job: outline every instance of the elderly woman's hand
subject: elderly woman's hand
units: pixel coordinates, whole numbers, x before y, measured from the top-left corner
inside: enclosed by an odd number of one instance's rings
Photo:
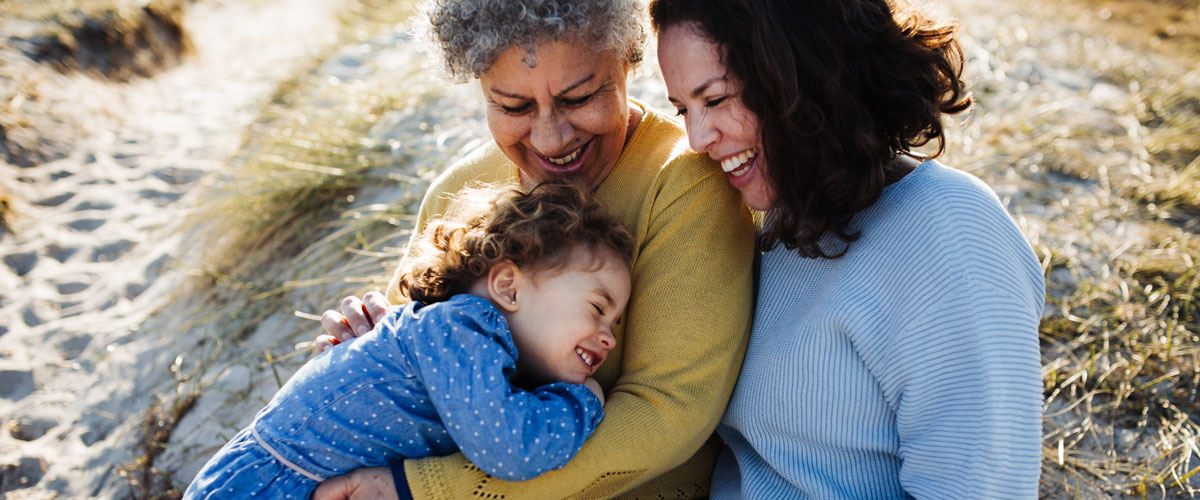
[[[361,468],[346,474],[328,479],[320,483],[312,496],[312,500],[396,500],[398,496],[391,469],[385,466],[379,467]]]
[[[370,331],[378,321],[386,314],[389,304],[385,296],[379,292],[373,291],[364,295],[361,299],[356,296],[348,296],[341,301],[340,310],[326,310],[322,316],[322,327],[327,334],[318,336],[314,343],[317,352],[322,352],[329,347],[365,334]]]

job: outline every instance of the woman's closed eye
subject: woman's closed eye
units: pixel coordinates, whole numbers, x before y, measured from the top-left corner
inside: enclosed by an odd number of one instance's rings
[[[718,97],[705,101],[705,107],[715,107],[721,104],[727,100],[729,96],[722,96]]]
[[[501,110],[508,114],[517,115],[522,114],[526,112],[532,108],[532,103],[526,103],[516,106],[510,106],[502,105],[497,103],[497,106],[501,108]]]
[[[566,105],[570,107],[576,107],[584,105],[594,97],[597,93],[593,93],[577,98],[562,98],[562,102]]]
[[[704,102],[704,107],[709,108],[715,107],[720,105],[725,102],[730,97],[727,95],[714,98],[708,100]],[[684,107],[676,107],[676,116],[687,116],[687,109]]]

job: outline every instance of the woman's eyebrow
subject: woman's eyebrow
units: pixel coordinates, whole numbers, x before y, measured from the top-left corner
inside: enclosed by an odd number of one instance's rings
[[[721,81],[725,80],[725,76],[717,76],[709,79],[697,86],[691,93],[691,97],[695,98],[700,96],[702,94],[712,85]]]
[[[691,93],[690,98],[699,98],[708,88],[714,84],[725,80],[725,76],[715,76],[697,86]],[[668,101],[675,105],[679,104],[678,100],[668,95]]]
[[[574,83],[556,94],[555,97],[561,97],[566,94],[574,90],[578,87],[591,80],[595,78],[595,73],[592,73]]]
[[[554,97],[559,98],[591,80],[595,78],[596,74],[592,73],[570,85],[560,92],[556,93]],[[491,86],[488,91],[508,98],[520,100],[528,99],[530,97],[501,90]]]

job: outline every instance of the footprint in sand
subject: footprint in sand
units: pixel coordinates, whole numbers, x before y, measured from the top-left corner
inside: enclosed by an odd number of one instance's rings
[[[147,280],[152,280],[160,275],[174,260],[174,256],[169,253],[164,253],[146,266],[143,274]]]
[[[64,193],[32,202],[36,205],[46,207],[54,207],[58,206],[74,197],[75,193],[67,192],[69,193]]]
[[[31,303],[26,305],[22,311],[22,319],[25,324],[30,327],[35,327],[41,325],[44,321],[44,319],[52,316],[53,311],[51,311],[45,306],[38,303]]]
[[[96,248],[92,251],[91,262],[111,262],[122,256],[135,246],[135,242],[127,239],[122,239],[117,241],[100,246]]]
[[[148,288],[148,284],[144,282],[132,282],[126,284],[124,288],[124,297],[128,299],[134,299]]]
[[[73,360],[83,353],[86,348],[90,345],[93,339],[93,335],[80,333],[69,335],[56,342],[55,346],[64,360]]]
[[[165,167],[152,172],[153,176],[169,184],[178,186],[179,185],[189,184],[195,181],[204,175],[204,171],[199,169],[180,167]]]
[[[0,398],[4,398],[12,400],[19,400],[27,396],[35,390],[35,386],[32,372],[27,370],[0,370]]]
[[[15,414],[5,422],[5,426],[12,437],[22,441],[33,441],[45,435],[48,431],[59,423],[54,417],[52,413],[55,409],[42,409],[23,414]],[[60,413],[62,409],[57,409]]]
[[[112,159],[118,164],[130,168],[138,168],[142,166],[141,153],[135,153],[124,152],[120,153],[116,153],[112,155]]]
[[[71,295],[86,291],[96,277],[90,276],[78,276],[60,281],[55,285],[59,294],[66,295]]]
[[[78,252],[79,248],[72,246],[66,246],[66,247],[56,244],[49,244],[44,248],[49,256],[59,262],[64,262],[76,253]]]
[[[141,189],[138,193],[141,198],[154,202],[157,205],[163,206],[172,202],[176,201],[182,197],[182,193],[176,193],[163,191],[152,189]]]
[[[119,423],[109,417],[96,414],[87,414],[72,424],[73,427],[87,429],[81,433],[80,438],[84,445],[90,446],[107,438],[112,431]]]
[[[45,474],[46,464],[44,460],[36,457],[26,456],[19,459],[14,463],[8,463],[0,464],[0,494],[10,491],[26,488],[36,485]]]
[[[83,218],[71,222],[66,225],[70,228],[80,232],[91,232],[104,225],[107,221],[107,219],[93,218]]]
[[[85,200],[76,205],[73,209],[75,211],[100,210],[109,210],[115,207],[113,203],[105,201],[99,201]]]
[[[24,276],[30,272],[35,266],[38,260],[37,254],[32,251],[9,254],[4,257],[5,264],[19,276]]]

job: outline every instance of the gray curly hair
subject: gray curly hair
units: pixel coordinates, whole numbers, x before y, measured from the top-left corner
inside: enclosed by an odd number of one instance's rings
[[[489,69],[501,53],[512,46],[525,46],[527,53],[524,61],[530,68],[537,65],[534,49],[540,41],[561,40],[582,43],[622,55],[633,65],[641,61],[647,33],[644,6],[639,0],[426,0],[420,8],[419,34],[439,52],[445,69],[451,77],[459,81],[477,78]]]

